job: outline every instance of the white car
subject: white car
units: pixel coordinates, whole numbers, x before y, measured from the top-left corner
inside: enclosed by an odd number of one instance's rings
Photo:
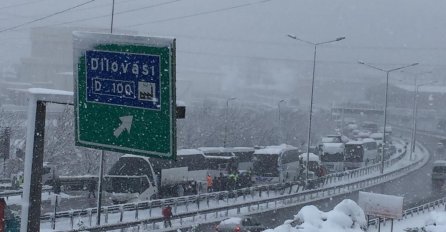
[[[216,231],[219,232],[260,232],[269,229],[260,223],[251,217],[232,217],[234,218],[229,218],[220,222],[220,224],[216,226]]]

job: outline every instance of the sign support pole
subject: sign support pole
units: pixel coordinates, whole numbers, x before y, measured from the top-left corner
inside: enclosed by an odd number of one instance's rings
[[[381,217],[378,217],[378,232],[382,231],[381,230]]]
[[[100,225],[101,221],[101,216],[102,198],[102,183],[104,170],[104,165],[105,151],[103,150],[101,151],[100,160],[100,166],[98,184],[98,198],[97,207],[97,225]]]
[[[33,98],[30,99],[28,114],[28,125],[32,125],[27,130],[27,139],[25,163],[25,182],[23,199],[22,212],[21,232],[35,232],[40,231],[41,199],[42,185],[41,181],[42,179],[44,143],[45,124],[46,104],[44,101],[37,101]]]
[[[392,217],[391,222],[391,232],[393,232],[393,228],[394,220]]]

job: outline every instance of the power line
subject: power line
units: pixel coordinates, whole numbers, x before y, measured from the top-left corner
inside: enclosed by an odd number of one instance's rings
[[[28,5],[33,4],[38,2],[42,2],[42,0],[34,0],[36,1],[25,2],[9,5],[8,5],[0,7],[0,10],[5,9],[12,8],[20,6]]]
[[[208,52],[200,52],[177,49],[177,53],[190,54],[188,55],[207,56],[219,57],[236,58],[249,59],[266,60],[273,61],[290,62],[309,63],[314,61],[308,59],[300,59],[292,58],[276,57],[268,56],[268,57],[248,55],[227,54]],[[336,60],[318,60],[318,63],[325,63],[341,65],[357,65],[357,61],[355,60],[348,61]],[[428,67],[446,67],[446,64],[436,63],[422,63],[423,66]],[[402,63],[395,63],[387,62],[389,63],[379,62],[374,62],[374,64],[381,65],[402,65]]]
[[[235,9],[265,3],[273,0],[261,0],[256,2],[251,3],[247,3],[234,6],[207,11],[181,16],[164,19],[157,20],[145,23],[134,25],[128,26],[130,27],[161,22],[171,21],[176,20],[193,17],[221,12]],[[67,11],[89,3],[96,0],[90,0],[90,1],[68,9],[62,11],[57,13],[42,17],[42,18],[35,20],[19,25],[1,30],[0,31],[1,32],[13,30],[28,24],[48,18],[58,14],[63,13]],[[155,8],[160,6],[167,5],[178,2],[183,0],[175,0],[167,2],[156,4],[144,7],[139,7],[139,8],[122,11],[115,13],[115,15],[118,15],[130,13],[151,8]],[[54,25],[63,25],[92,20],[111,16],[109,14],[103,15],[97,16],[70,21],[57,24],[51,24]]]
[[[273,0],[262,0],[257,2],[251,3],[247,3],[229,7],[196,13],[189,15],[175,17],[164,19],[157,20],[145,23],[127,26],[129,27],[133,27],[142,25],[155,23],[169,21],[177,20],[187,18],[204,15],[221,12],[230,10],[238,8],[250,6],[265,3]],[[119,13],[115,13],[115,15],[119,15],[138,11],[170,4],[178,2],[183,0],[174,0],[168,2],[151,5],[146,7],[142,7],[118,12]],[[100,15],[102,16],[97,16],[93,17],[70,21],[61,23],[56,25],[62,25],[92,20],[107,17],[109,17],[109,15]]]
[[[174,17],[163,19],[156,20],[144,23],[142,23],[131,25],[125,26],[128,27],[135,27],[150,24],[164,22],[172,21],[189,18],[216,13],[233,10],[234,9],[252,6],[254,5],[261,4],[268,2],[273,0],[261,0],[256,2],[250,3],[246,3],[238,5],[222,8],[208,11],[204,11],[192,14]]]
[[[167,5],[181,1],[183,0],[174,0],[168,2],[160,3],[144,7],[135,8],[135,9],[126,10],[115,13],[115,15],[119,15],[129,13],[147,9],[154,8],[165,5]],[[65,22],[55,25],[62,25],[71,24],[77,22],[82,22],[97,19],[108,17],[110,17],[110,15],[109,14],[105,14],[103,15],[86,18],[75,20]]]
[[[10,27],[0,30],[0,33],[13,30],[36,22],[41,21],[48,18],[61,14],[76,8],[86,5],[95,1],[97,0],[89,0],[89,1],[82,3],[66,9],[50,14],[46,16],[29,21],[15,26]]]

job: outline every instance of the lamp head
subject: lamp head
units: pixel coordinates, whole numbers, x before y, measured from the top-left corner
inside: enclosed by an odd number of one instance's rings
[[[358,63],[364,65],[366,63],[364,62],[360,60],[359,59]]]
[[[335,39],[337,40],[335,41],[338,41],[346,39],[346,37],[340,37]]]
[[[289,38],[296,39],[298,38],[294,35],[290,34],[287,35]]]

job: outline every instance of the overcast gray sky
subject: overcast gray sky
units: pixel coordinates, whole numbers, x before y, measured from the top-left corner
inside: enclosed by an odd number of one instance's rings
[[[246,57],[262,58],[275,61],[298,62],[311,64],[312,56],[312,47],[286,37],[290,33],[307,40],[318,42],[333,39],[340,36],[347,36],[346,40],[333,44],[326,45],[318,50],[318,72],[324,73],[324,63],[328,73],[334,67],[343,70],[340,75],[354,76],[361,72],[372,73],[376,71],[355,65],[357,60],[362,60],[389,68],[403,64],[418,62],[422,65],[417,69],[430,70],[443,69],[446,56],[446,13],[446,0],[377,0],[369,1],[347,0],[180,0],[116,0],[115,11],[115,28],[134,30],[141,35],[172,36],[177,38],[178,55],[181,68],[198,68],[207,67],[212,60]],[[111,0],[96,0],[76,9],[9,31],[1,31],[0,36],[0,43],[2,54],[0,61],[3,65],[18,62],[19,57],[29,55],[29,28],[36,26],[49,26],[56,25],[75,26],[110,27]],[[0,30],[22,24],[89,1],[84,0],[3,0],[0,3]]]

